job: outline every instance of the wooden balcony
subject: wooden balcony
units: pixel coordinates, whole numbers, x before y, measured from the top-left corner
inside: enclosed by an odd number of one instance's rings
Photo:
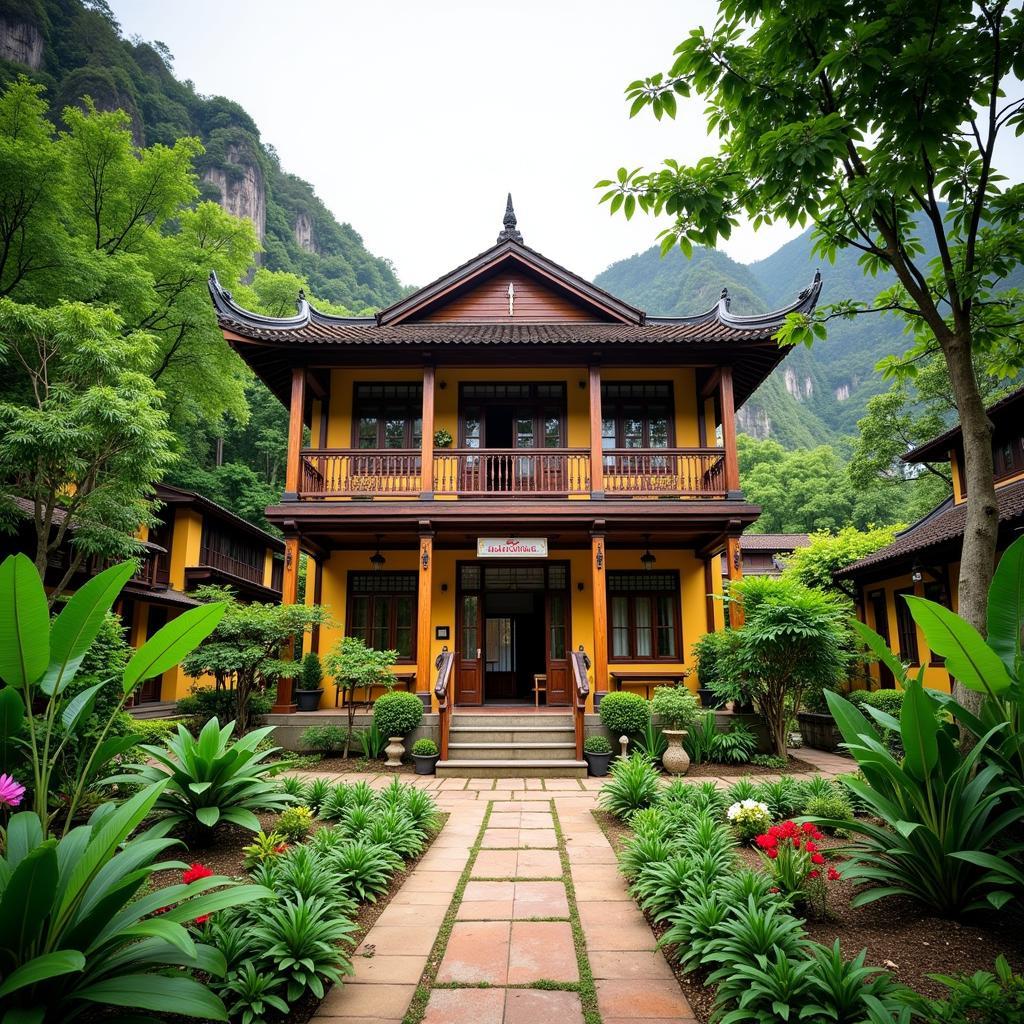
[[[262,564],[256,565],[233,557],[221,551],[203,545],[200,552],[199,566],[211,568],[235,577],[241,580],[263,586],[264,568]]]
[[[604,490],[607,495],[637,497],[724,497],[726,493],[724,451],[719,448],[660,448],[656,449],[613,449],[603,451]]]
[[[483,449],[436,449],[433,458],[433,492],[439,496],[488,497],[507,495],[546,497],[590,496],[591,492],[591,454],[589,449],[548,448],[542,449]],[[359,498],[417,498],[422,494],[421,453],[418,449],[363,450],[365,449],[303,449],[298,491],[300,499]],[[617,497],[725,498],[725,456],[722,448],[604,449],[602,456],[605,495]]]
[[[467,497],[500,495],[551,496],[586,495],[590,493],[590,473],[589,450],[581,449],[451,449],[435,452],[434,465],[435,491],[440,494],[454,494]]]

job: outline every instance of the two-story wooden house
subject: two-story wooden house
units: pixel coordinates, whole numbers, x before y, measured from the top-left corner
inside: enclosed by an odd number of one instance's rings
[[[284,542],[196,492],[157,483],[153,488],[159,503],[156,527],[142,527],[137,536],[142,545],[140,567],[121,593],[115,609],[124,624],[126,639],[132,647],[139,647],[170,619],[198,603],[190,593],[203,584],[229,586],[241,600],[274,603],[281,601],[284,560]],[[186,694],[193,682],[178,666],[143,684],[134,696],[134,713],[150,717],[174,712],[174,702]],[[68,528],[69,539],[52,555],[44,582],[53,588],[72,564],[74,523]],[[0,555],[33,549],[34,537],[27,519],[17,534],[0,538]],[[66,588],[69,594],[107,563],[91,559],[83,563]],[[32,513],[32,505],[19,498],[18,505],[28,517]]]
[[[773,338],[788,313],[813,309],[821,287],[818,278],[787,308],[761,316],[734,316],[725,292],[715,307],[691,317],[650,317],[523,244],[510,202],[496,245],[370,318],[343,318],[322,314],[300,297],[297,315],[279,320],[245,311],[211,277],[211,293],[224,336],[291,412],[286,494],[266,515],[286,534],[284,601],[295,600],[299,550],[314,559],[309,596],[329,606],[337,625],[319,632],[322,651],[347,632],[377,647],[395,649],[423,696],[436,690],[442,711],[502,703],[527,707],[593,708],[575,653],[584,652],[592,664],[590,691],[683,678],[691,666],[691,645],[703,632],[721,625],[722,556],[730,578],[741,575],[739,537],[760,511],[740,494],[734,413],[786,354]],[[280,689],[278,711],[292,710],[288,685]]]
[[[896,537],[891,544],[863,558],[835,574],[837,579],[852,581],[856,588],[859,617],[886,639],[892,650],[915,671],[924,663],[926,685],[949,692],[950,680],[941,657],[931,653],[902,596],[908,594],[926,597],[956,611],[960,561],[966,517],[963,436],[958,426],[902,456],[908,464],[949,463],[953,493],[949,498]],[[1024,388],[991,405],[987,411],[994,426],[993,445],[995,481],[999,521],[998,552],[1002,552],[1024,529]],[[873,664],[870,670],[881,687],[890,688],[896,684],[891,672],[882,664]]]

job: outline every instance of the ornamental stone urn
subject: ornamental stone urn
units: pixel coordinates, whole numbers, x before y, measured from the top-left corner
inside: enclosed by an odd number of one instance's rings
[[[404,737],[400,736],[390,736],[385,751],[387,758],[385,764],[388,767],[400,767],[402,762],[402,758],[405,754]]]
[[[674,775],[685,775],[690,766],[690,759],[682,744],[683,739],[688,735],[686,730],[673,730],[663,729],[662,733],[667,742],[667,747],[662,757],[662,763],[665,770]]]

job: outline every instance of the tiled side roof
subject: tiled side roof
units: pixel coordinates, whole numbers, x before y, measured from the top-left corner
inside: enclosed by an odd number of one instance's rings
[[[741,550],[756,551],[780,551],[806,547],[810,545],[810,538],[808,534],[802,533],[768,533],[764,534],[748,533],[742,535],[740,539]]]
[[[962,538],[965,528],[967,503],[955,504],[950,498],[912,526],[898,535],[892,543],[835,573],[836,578],[852,577],[866,569]],[[1018,521],[1024,526],[1024,481],[1019,481],[996,490],[999,524]]]
[[[910,463],[949,461],[949,451],[961,442],[961,428],[958,424],[934,438],[918,446],[902,456],[903,461]],[[1013,417],[1024,416],[1024,388],[1019,388],[986,408],[986,413],[999,427],[1000,421],[1013,423]]]

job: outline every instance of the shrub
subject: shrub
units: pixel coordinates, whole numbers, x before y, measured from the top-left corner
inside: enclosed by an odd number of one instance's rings
[[[689,729],[688,734],[684,741],[684,746],[693,764],[699,765],[713,760],[718,738],[717,720],[714,712],[708,711],[698,716]]]
[[[653,834],[635,834],[625,845],[618,858],[619,870],[629,879],[635,879],[645,866],[667,861],[678,849],[676,842],[670,838]]]
[[[423,849],[425,837],[402,807],[392,807],[374,818],[364,833],[366,841],[371,844],[388,848],[403,859],[417,856]]]
[[[758,784],[749,776],[744,776],[731,785],[726,792],[726,800],[728,804],[734,803],[757,798],[759,791]]]
[[[244,865],[246,869],[251,869],[264,862],[283,855],[288,848],[285,836],[276,830],[269,833],[259,831],[253,842],[242,849]]]
[[[824,855],[818,850],[822,835],[810,821],[799,826],[788,820],[770,828],[755,839],[765,869],[782,895],[790,899],[794,904],[812,906],[820,912],[824,910],[824,883],[826,879],[834,881],[840,876],[831,866],[826,869]]]
[[[274,829],[283,835],[291,842],[299,842],[307,837],[312,828],[313,820],[313,812],[308,806],[293,806],[285,809],[281,814]]]
[[[371,760],[379,760],[382,756],[389,740],[379,728],[376,719],[372,719],[369,727],[355,732],[353,738],[358,742],[361,755]]]
[[[417,828],[425,835],[436,831],[440,824],[440,818],[436,803],[431,795],[426,791],[415,787],[404,786],[403,808]]]
[[[633,741],[634,750],[645,757],[652,765],[657,765],[661,760],[668,746],[668,742],[662,731],[654,726],[652,721],[648,719],[643,731],[636,736]]]
[[[315,813],[319,812],[320,807],[331,791],[331,784],[327,779],[317,778],[305,784],[300,791],[300,800]]]
[[[308,726],[300,736],[300,743],[303,748],[320,752],[327,754],[338,753],[344,748],[347,736],[346,730],[336,725]]]
[[[279,993],[284,981],[272,967],[260,972],[250,962],[244,962],[219,989],[232,1019],[241,1019],[242,1024],[266,1024],[270,1011],[287,1014],[289,1007]]]
[[[743,842],[750,842],[759,834],[769,827],[771,823],[771,815],[765,803],[752,799],[745,799],[729,806],[726,813],[727,819],[739,837]]]
[[[141,784],[165,783],[154,808],[173,825],[184,825],[201,839],[207,838],[222,823],[231,823],[259,832],[260,825],[253,810],[283,810],[292,798],[268,777],[276,768],[264,761],[277,747],[257,753],[256,748],[262,739],[273,731],[271,727],[257,730],[232,743],[233,721],[222,727],[215,717],[205,726],[197,740],[181,725],[176,736],[164,746],[145,745],[141,748],[158,763],[129,766],[128,772],[108,780],[116,783]]]
[[[610,781],[600,790],[599,801],[600,805],[619,818],[626,819],[635,811],[652,805],[658,793],[660,775],[643,755],[635,753],[628,758],[615,761],[611,766]]]
[[[302,690],[313,691],[321,688],[323,680],[323,669],[318,654],[310,650],[304,656],[301,663],[301,669],[298,680],[298,688]]]
[[[724,703],[730,699],[745,703],[749,698],[742,679],[734,672],[730,659],[734,652],[738,638],[735,631],[726,629],[718,631],[704,633],[692,644],[692,652],[697,661],[697,674],[701,687],[712,691],[719,702]]]
[[[929,1000],[922,997],[912,998],[908,1001],[929,1024],[965,1024],[969,1022],[1005,1022],[1009,1024],[1024,1019],[1024,977],[1014,973],[1004,956],[999,954],[995,963],[995,972],[980,971],[971,976],[952,977],[940,975],[930,975],[931,979],[939,982],[949,989],[948,998],[939,1000]]]
[[[831,795],[812,797],[805,804],[803,808],[803,814],[813,819],[848,822],[853,818],[853,810],[849,801],[843,794],[837,792]],[[830,825],[824,827],[826,831],[847,834],[847,828]]]
[[[397,691],[384,694],[376,699],[373,706],[373,720],[379,731],[381,736],[388,738],[392,736],[405,736],[419,725],[423,716],[423,704],[419,697],[412,693]]]
[[[344,757],[348,755],[354,724],[356,690],[365,689],[369,694],[374,686],[384,686],[390,690],[394,681],[390,668],[398,660],[398,652],[394,650],[378,651],[368,647],[362,639],[345,635],[324,659],[324,667],[328,674],[333,677],[335,685],[344,698],[347,715],[347,726],[346,739],[342,748]]]
[[[850,753],[855,757],[866,782],[847,777],[842,782],[881,822],[857,818],[849,822],[822,818],[817,824],[847,829],[859,839],[843,872],[846,879],[871,884],[853,897],[854,907],[891,894],[903,894],[942,914],[952,915],[970,910],[1001,906],[1024,887],[1024,876],[1005,852],[992,849],[998,839],[1024,815],[1024,806],[1007,813],[1001,805],[1007,791],[997,765],[979,766],[989,744],[985,737],[964,753],[957,745],[954,726],[938,722],[936,712],[938,698],[926,691],[918,680],[906,678],[901,720],[897,721],[877,711],[887,727],[899,727],[907,754],[900,762],[881,743],[879,733],[853,705],[834,694],[829,694],[829,705]]]
[[[760,783],[757,787],[757,798],[767,804],[772,818],[776,820],[789,817],[799,812],[802,808],[804,800],[803,792],[798,782],[791,777],[785,776],[777,780]]]
[[[652,713],[661,718],[664,726],[672,730],[686,730],[697,716],[699,706],[696,696],[685,685],[672,687],[656,687],[651,704]]]
[[[732,722],[728,731],[718,732],[713,745],[713,759],[727,764],[743,764],[749,762],[757,747],[757,738],[753,731],[743,722]]]
[[[336,883],[348,896],[361,901],[375,902],[378,896],[387,890],[390,877],[396,865],[394,856],[384,847],[357,839],[338,847],[331,853],[329,859]]]
[[[750,759],[750,765],[769,769],[782,770],[788,767],[789,762],[787,756],[772,754],[755,754]]]
[[[432,739],[426,738],[420,738],[412,745],[412,754],[417,756],[426,757],[432,757],[437,756],[439,752],[437,745]]]
[[[643,733],[650,722],[651,714],[649,702],[639,695],[634,693],[617,691],[606,694],[599,703],[599,711],[602,723],[615,737],[622,735],[633,737]]]
[[[238,703],[236,690],[225,687],[217,688],[196,683],[190,687],[188,696],[179,699],[176,704],[177,714],[189,718],[193,731],[197,732],[212,718],[217,718],[222,721],[234,721]],[[273,704],[273,690],[253,689],[248,698],[248,712],[252,720],[261,718],[269,713]]]
[[[584,751],[591,754],[601,755],[610,754],[614,751],[607,738],[602,735],[593,735],[586,738],[584,742]]]

